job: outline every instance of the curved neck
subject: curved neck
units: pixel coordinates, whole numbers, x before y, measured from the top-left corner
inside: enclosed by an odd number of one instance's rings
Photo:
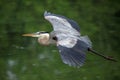
[[[38,42],[43,45],[49,45],[50,41],[49,43],[50,36],[47,32],[46,34],[40,34],[42,35],[38,38]]]

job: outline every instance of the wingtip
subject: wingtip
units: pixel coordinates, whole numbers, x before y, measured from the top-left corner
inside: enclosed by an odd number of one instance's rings
[[[47,12],[46,10],[44,13],[44,16],[46,16]]]
[[[51,13],[47,11],[45,11],[44,14],[44,16],[50,15]]]

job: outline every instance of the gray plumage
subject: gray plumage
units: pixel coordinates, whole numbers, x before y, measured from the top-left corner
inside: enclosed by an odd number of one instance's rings
[[[86,54],[84,53],[88,50],[87,49],[92,47],[90,39],[86,36],[81,36],[79,32],[80,30],[80,29],[77,23],[74,21],[63,16],[50,13],[46,12],[44,14],[45,19],[49,21],[52,25],[53,26],[53,30],[50,35],[50,36],[54,36],[53,35],[57,37],[57,42],[56,44],[59,50],[61,58],[65,64],[67,64],[71,66],[78,66],[78,67],[83,65],[83,62],[84,64]]]
[[[86,55],[86,51],[89,51],[95,54],[104,58],[105,59],[110,60],[116,62],[116,60],[108,56],[104,56],[104,55],[98,53],[92,49],[92,44],[89,38],[87,37],[89,36],[81,36],[80,33],[80,28],[76,22],[63,16],[54,14],[47,12],[45,12],[44,15],[45,19],[49,21],[52,25],[53,27],[53,31],[49,33],[44,31],[42,31],[34,33],[23,34],[23,36],[38,37],[38,42],[43,45],[56,44],[57,48],[58,47],[61,58],[64,63],[69,65],[72,66],[78,67],[82,66],[85,61]]]

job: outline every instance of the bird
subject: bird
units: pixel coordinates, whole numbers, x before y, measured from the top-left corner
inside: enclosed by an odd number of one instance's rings
[[[116,60],[114,58],[107,56],[104,55],[99,53],[92,49],[92,43],[88,36],[87,35],[83,36],[81,36],[80,32],[80,28],[78,24],[78,23],[73,20],[61,15],[56,14],[45,11],[44,14],[44,18],[49,22],[50,22],[53,27],[53,31],[49,32],[44,31],[40,31],[35,33],[30,33],[24,34],[21,36],[37,37],[38,37],[38,43],[40,43],[42,45],[46,45],[46,46],[51,44],[55,44],[57,47],[59,51],[60,56],[63,62],[64,63],[70,66],[78,67],[82,66],[85,62],[86,58],[86,53],[87,51],[95,54],[104,58],[104,59],[116,62]]]

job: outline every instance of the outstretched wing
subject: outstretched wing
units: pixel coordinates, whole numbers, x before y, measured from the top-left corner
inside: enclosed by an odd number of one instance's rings
[[[61,57],[64,63],[69,65],[72,66],[78,66],[76,67],[82,66],[85,60],[86,55],[85,52],[86,52],[88,48],[86,43],[80,40],[73,38],[66,38],[66,39],[59,41],[58,40],[57,46],[59,50]]]
[[[53,33],[57,38],[57,46],[59,50],[61,57],[64,63],[67,64],[71,66],[78,66],[76,67],[82,66],[85,60],[85,52],[87,51],[88,47],[91,47],[91,43],[89,39],[86,37],[80,37],[80,32],[79,34],[80,29],[77,23],[76,22],[65,17],[60,15],[53,14],[46,12],[44,14],[45,19],[47,19],[52,25],[54,30],[51,34]]]
[[[80,33],[80,29],[78,25],[75,21],[69,19],[63,16],[54,14],[47,12],[45,12],[44,15],[45,19],[47,20],[52,24],[54,31],[59,31],[57,32],[61,31],[59,32],[64,32],[68,34],[75,35],[79,36],[80,35],[79,31]]]

